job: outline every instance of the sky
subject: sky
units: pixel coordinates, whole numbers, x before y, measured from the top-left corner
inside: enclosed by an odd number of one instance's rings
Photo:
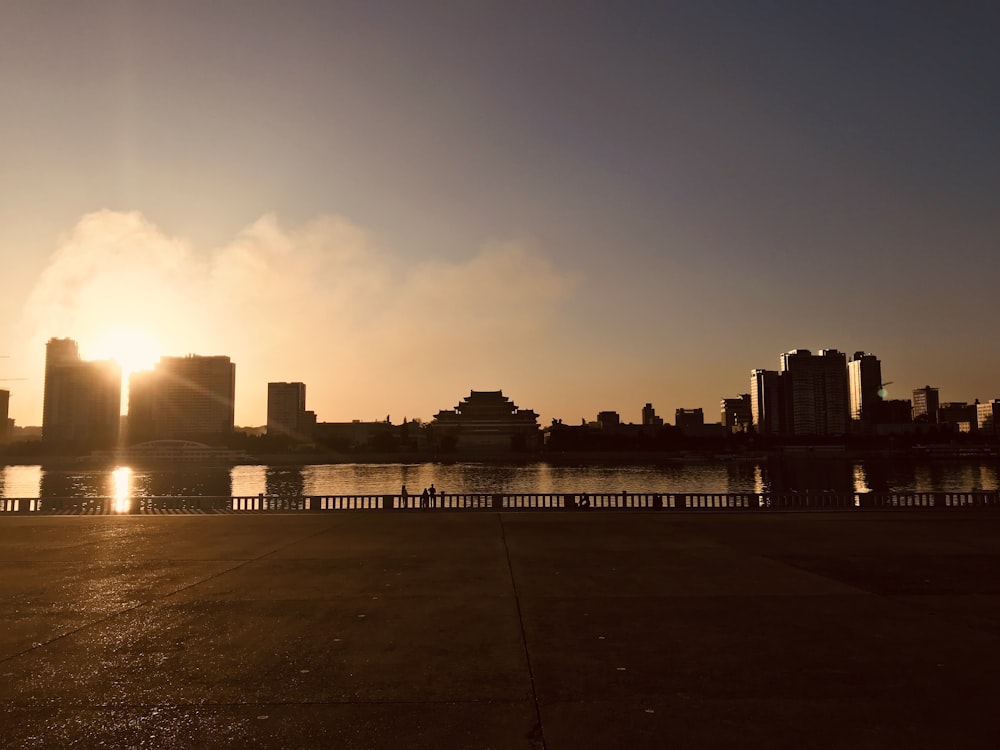
[[[1000,7],[996,2],[727,2],[338,2],[7,0],[0,7],[0,382],[11,393],[10,414],[21,425],[40,424],[45,342],[52,337],[75,337],[85,358],[155,359],[156,355],[229,355],[236,364],[236,422],[242,426],[265,423],[267,381],[305,381],[308,405],[321,421],[429,419],[474,391],[501,389],[517,406],[572,423],[609,409],[636,423],[647,401],[670,423],[675,409],[701,407],[713,422],[721,399],[748,391],[751,368],[777,369],[780,352],[798,348],[873,352],[880,358],[890,398],[908,398],[921,385],[939,386],[942,402],[1000,398],[1000,349],[994,335],[1000,254]]]

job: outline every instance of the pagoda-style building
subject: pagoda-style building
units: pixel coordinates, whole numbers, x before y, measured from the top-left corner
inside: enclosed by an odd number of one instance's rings
[[[533,449],[539,445],[541,435],[538,423],[538,415],[531,409],[520,409],[499,391],[474,391],[453,409],[438,411],[431,424],[437,443],[444,445],[451,444],[459,448],[506,450]]]

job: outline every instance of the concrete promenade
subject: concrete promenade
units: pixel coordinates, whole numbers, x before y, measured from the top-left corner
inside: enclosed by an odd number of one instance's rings
[[[544,748],[555,750],[586,748],[996,748],[1000,743],[1000,512],[941,512],[917,510],[867,513],[675,514],[648,512],[355,512],[298,515],[0,516],[0,748]]]

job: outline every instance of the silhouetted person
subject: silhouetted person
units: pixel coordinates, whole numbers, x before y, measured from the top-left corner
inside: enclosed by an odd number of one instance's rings
[[[430,494],[427,488],[424,488],[421,497],[420,503],[422,508],[426,509],[428,507]]]
[[[401,492],[400,494],[402,503],[402,507],[407,507],[408,501],[408,492],[405,484],[403,484],[401,488]]]
[[[429,489],[429,493],[430,507],[436,507],[437,490],[432,482]]]

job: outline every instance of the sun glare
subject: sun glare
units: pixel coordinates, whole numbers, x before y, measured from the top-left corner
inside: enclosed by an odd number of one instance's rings
[[[114,359],[121,366],[123,377],[126,378],[136,371],[152,369],[160,357],[160,347],[154,338],[144,332],[132,329],[117,329],[107,331],[96,338],[96,342],[89,355],[95,359]]]
[[[118,467],[112,473],[114,488],[113,500],[115,513],[129,513],[131,506],[131,494],[132,472],[131,468],[127,467]]]

